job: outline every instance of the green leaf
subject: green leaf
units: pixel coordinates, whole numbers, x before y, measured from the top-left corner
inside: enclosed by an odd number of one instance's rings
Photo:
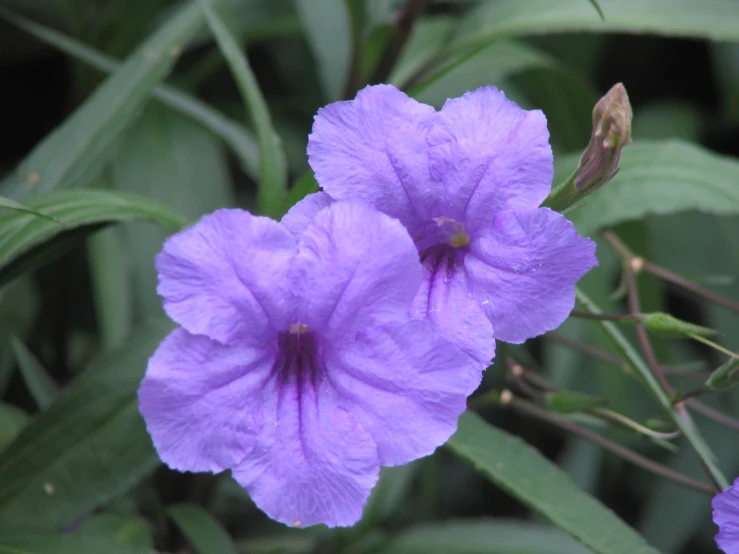
[[[138,547],[151,547],[153,543],[152,530],[150,523],[141,517],[131,516],[124,516],[108,513],[103,513],[92,516],[74,531],[73,535],[81,537],[93,536],[103,538],[113,543]]]
[[[471,461],[475,467],[496,484],[516,498],[592,549],[597,554],[657,554],[640,536],[613,513],[594,498],[581,491],[564,472],[520,439],[490,425],[473,413],[467,412],[460,417],[457,431],[448,442],[448,446],[457,454]]]
[[[9,526],[32,525],[56,529],[72,522],[125,491],[155,467],[158,461],[139,413],[136,392],[150,355],[171,328],[171,323],[158,321],[144,327],[120,348],[101,359],[62,392],[52,406],[32,421],[0,456],[0,521]]]
[[[351,27],[350,16],[346,0],[293,0],[301,19],[308,43],[317,62],[318,71],[326,97],[330,101],[334,101],[340,98],[349,72],[350,57],[352,49],[351,40]]]
[[[14,351],[20,372],[29,391],[41,410],[43,410],[51,404],[58,394],[58,389],[57,385],[49,376],[46,371],[35,356],[30,352],[22,341],[15,336],[11,336],[11,344]]]
[[[112,188],[146,197],[175,209],[189,220],[194,221],[204,214],[234,203],[226,158],[222,148],[214,138],[188,119],[153,104],[126,134],[115,160],[110,164],[109,181]],[[161,302],[156,293],[157,277],[153,261],[169,232],[143,222],[135,222],[121,229],[123,253],[131,262],[131,270],[134,314],[140,319],[161,315]],[[112,303],[108,297],[96,299],[100,310],[112,310]],[[97,278],[96,282],[110,290],[115,284],[102,285]]]
[[[85,190],[81,191],[60,191],[29,200],[28,205],[35,209],[41,210],[59,220],[62,224],[22,212],[0,213],[0,229],[4,230],[0,242],[0,287],[23,271],[34,267],[60,253],[73,242],[110,223],[140,219],[178,230],[187,222],[175,211],[144,198],[118,192]],[[53,237],[59,240],[49,242]]]
[[[58,223],[61,223],[40,211],[34,210],[15,201],[5,197],[0,196],[0,208],[3,208],[32,214],[38,217],[49,219]]]
[[[123,65],[112,75],[59,127],[44,139],[2,184],[5,195],[16,200],[31,195],[37,195],[56,188],[80,188],[89,184],[113,151],[116,140],[125,127],[132,121],[154,88],[171,69],[184,44],[198,29],[202,23],[201,13],[194,3],[187,3],[146,41],[132,53]]]
[[[0,554],[155,554],[152,550],[145,548],[138,548],[119,544],[97,537],[87,537],[67,536],[38,529],[28,529],[20,530],[10,530],[6,532],[0,532]]]
[[[556,61],[535,48],[520,42],[497,42],[468,55],[434,67],[425,78],[408,93],[419,101],[440,108],[448,98],[457,97],[480,86],[498,82],[507,76],[535,67],[556,66]]]
[[[209,26],[218,45],[231,70],[237,85],[247,106],[255,127],[260,149],[260,168],[261,180],[257,203],[261,212],[266,215],[275,215],[279,213],[286,190],[286,161],[279,137],[274,129],[266,102],[248,63],[236,40],[221,18],[210,5],[208,0],[198,0]]]
[[[250,131],[240,124],[193,96],[167,85],[159,85],[152,91],[152,97],[173,110],[193,120],[224,141],[240,159],[243,168],[252,178],[257,178],[259,171],[259,149],[256,140]],[[121,66],[120,62],[95,49],[88,46],[53,29],[43,26],[21,17],[0,12],[0,16],[42,41],[79,60],[101,71],[108,73],[116,72]]]
[[[430,16],[421,18],[414,27],[404,48],[388,79],[388,83],[392,84],[400,88],[405,88],[408,83],[430,63],[439,52],[448,42],[455,22],[454,18],[446,16]]]
[[[198,554],[236,554],[236,549],[229,535],[219,522],[206,510],[194,504],[178,504],[169,507],[167,511]]]
[[[389,545],[382,550],[383,554],[570,554],[587,554],[592,551],[557,529],[539,524],[510,520],[485,519],[472,521],[457,521],[417,525],[391,541]]]
[[[129,256],[122,243],[122,230],[118,228],[108,228],[96,233],[88,238],[87,247],[94,300],[102,350],[106,350],[119,346],[128,334],[133,323],[133,313],[134,295]]]
[[[320,188],[312,171],[308,171],[299,179],[295,182],[287,194],[282,212],[284,214],[293,206],[308,195],[319,191]]]
[[[637,142],[624,148],[619,171],[612,181],[586,199],[582,206],[567,213],[568,218],[572,219],[581,234],[590,235],[600,229],[625,221],[639,219],[648,214],[668,214],[690,210],[726,215],[739,213],[739,187],[735,186],[739,171],[739,161],[732,157],[718,155],[693,144],[672,140],[661,142]],[[556,182],[576,167],[579,156],[562,157],[556,162],[557,172]]]
[[[739,40],[739,4],[731,0],[651,0],[647,2],[640,0],[598,0],[606,19],[601,19],[598,13],[588,2],[581,0],[499,0],[495,2],[481,2],[465,16],[458,30],[459,43],[472,44],[506,37],[547,33],[578,31],[642,33],[732,41]]]
[[[28,415],[22,410],[10,404],[4,402],[0,402],[0,451],[2,451],[20,432],[27,423],[29,419]]]

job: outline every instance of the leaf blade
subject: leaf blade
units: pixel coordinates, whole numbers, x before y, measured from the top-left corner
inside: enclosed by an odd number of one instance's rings
[[[221,52],[228,64],[254,123],[260,149],[260,163],[261,185],[258,193],[257,204],[264,215],[275,215],[279,213],[287,187],[286,159],[279,137],[275,131],[267,105],[247,60],[229,29],[207,0],[197,0]]]
[[[170,506],[167,511],[169,515],[187,538],[198,554],[237,554],[236,549],[229,535],[222,526],[209,512],[194,504],[184,503]]]
[[[525,504],[548,518],[559,527],[599,554],[656,554],[656,550],[651,547],[632,529],[594,498],[580,491],[565,473],[520,439],[491,426],[474,413],[466,412],[460,418],[457,432],[452,437],[447,444],[455,453],[472,462],[484,475]]]

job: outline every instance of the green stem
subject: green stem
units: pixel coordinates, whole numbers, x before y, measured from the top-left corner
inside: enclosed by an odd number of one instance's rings
[[[644,360],[636,351],[628,340],[613,322],[599,320],[598,324],[620,352],[622,356],[646,385],[648,390],[658,403],[669,416],[691,445],[711,475],[721,491],[729,486],[729,482],[718,467],[713,453],[697,429],[679,413],[674,410],[670,397],[661,385]],[[580,289],[576,287],[576,294],[579,302],[586,306],[589,311],[596,313],[602,313],[598,306]]]

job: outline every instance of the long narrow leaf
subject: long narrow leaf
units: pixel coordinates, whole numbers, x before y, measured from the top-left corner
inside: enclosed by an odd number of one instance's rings
[[[239,158],[245,171],[253,178],[257,178],[259,171],[259,148],[253,134],[242,125],[195,97],[170,86],[161,84],[153,90],[152,96],[163,104],[198,123],[223,140]],[[55,30],[33,22],[25,18],[0,10],[0,16],[38,39],[83,62],[103,72],[112,73],[119,70],[121,63],[105,54]]]
[[[286,192],[286,162],[280,139],[274,129],[266,102],[245,56],[231,32],[207,0],[198,0],[217,43],[232,72],[253,121],[260,147],[260,165],[261,181],[257,202],[261,212],[267,215],[278,215],[281,209],[283,198]]]
[[[56,384],[49,376],[38,360],[18,337],[12,335],[11,342],[21,374],[29,391],[38,405],[42,410],[48,407],[56,397],[58,393],[58,388]]]
[[[448,446],[456,453],[472,462],[479,471],[509,493],[599,554],[657,554],[656,550],[649,546],[645,540],[607,508],[590,495],[579,490],[568,475],[520,439],[488,424],[474,413],[466,412],[459,420],[458,430],[448,442]]]
[[[127,125],[132,121],[153,90],[171,69],[184,43],[202,26],[202,17],[197,5],[187,3],[143,44],[133,52],[119,70],[113,74],[58,128],[44,139],[2,184],[4,195],[16,200],[49,191],[56,188],[80,188],[88,185],[111,155],[116,140]]]

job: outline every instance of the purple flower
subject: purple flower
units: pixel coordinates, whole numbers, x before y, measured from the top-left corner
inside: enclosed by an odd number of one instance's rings
[[[336,102],[318,111],[308,146],[309,161],[322,188],[334,199],[359,199],[403,222],[417,246],[424,268],[423,284],[412,308],[417,315],[432,322],[444,336],[460,345],[474,360],[487,363],[493,355],[494,338],[517,344],[556,327],[567,317],[574,305],[574,283],[597,263],[593,241],[579,237],[573,225],[560,214],[538,206],[548,196],[553,175],[553,162],[544,115],[539,111],[524,111],[494,87],[484,87],[447,102],[440,112],[413,100],[390,85],[365,87],[353,101]]]
[[[719,532],[715,538],[718,546],[727,554],[739,554],[739,477],[734,482],[732,486],[714,497],[712,501],[713,515],[713,521],[719,528]]]
[[[458,373],[470,371],[468,357],[436,333],[428,322],[410,319],[409,306],[421,283],[421,267],[414,244],[400,223],[360,203],[337,202],[310,219],[311,223],[292,216],[283,224],[239,210],[220,210],[167,240],[156,261],[166,313],[182,327],[169,334],[151,358],[139,392],[140,409],[160,458],[175,470],[219,472],[228,468],[260,508],[277,521],[300,527],[320,523],[342,527],[356,522],[382,465],[398,465],[429,454],[455,431],[457,419],[465,408],[466,386]],[[300,240],[290,231],[299,228]]]

